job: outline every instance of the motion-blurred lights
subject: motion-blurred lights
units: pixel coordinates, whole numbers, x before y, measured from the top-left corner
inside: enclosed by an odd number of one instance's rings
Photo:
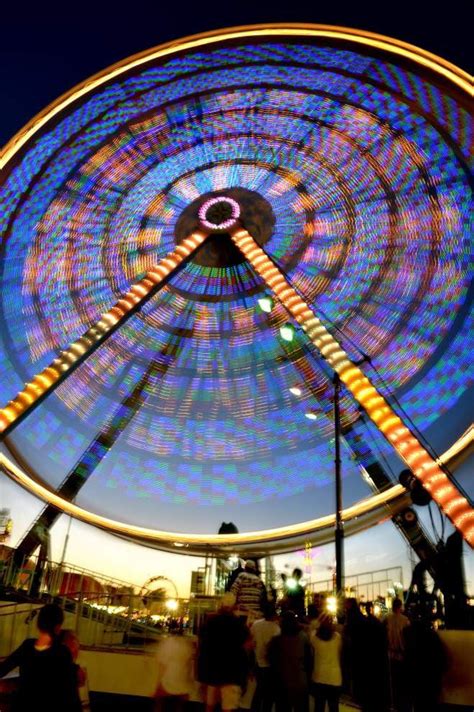
[[[288,323],[281,327],[280,328],[280,335],[283,340],[287,342],[292,342],[294,338],[295,334],[295,329],[293,325],[289,323]]]
[[[258,299],[258,304],[261,310],[262,311],[266,313],[271,313],[272,310],[274,305],[274,302],[272,298],[268,296],[266,296]]]
[[[308,419],[313,421],[317,419],[317,417],[318,417],[316,413],[312,411],[308,411],[305,413],[305,417]]]

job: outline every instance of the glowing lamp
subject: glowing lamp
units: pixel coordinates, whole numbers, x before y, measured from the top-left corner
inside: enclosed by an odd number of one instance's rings
[[[287,342],[292,342],[294,338],[295,334],[295,329],[293,325],[289,323],[288,323],[281,327],[280,328],[280,335],[283,340]]]
[[[294,386],[289,388],[289,392],[296,397],[300,397],[302,394],[302,390],[301,388],[297,386]]]
[[[258,304],[261,310],[262,311],[266,313],[271,313],[272,310],[274,305],[274,302],[272,298],[268,296],[265,296],[258,299]]]
[[[328,612],[332,614],[336,614],[337,612],[337,601],[336,597],[332,596],[328,597],[326,601],[326,605]]]
[[[178,603],[179,602],[174,599],[170,599],[166,601],[166,608],[171,612],[175,612],[178,608]]]

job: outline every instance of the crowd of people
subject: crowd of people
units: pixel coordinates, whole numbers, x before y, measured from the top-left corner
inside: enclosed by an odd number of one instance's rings
[[[155,710],[183,710],[200,699],[207,712],[250,709],[254,712],[309,712],[311,697],[315,712],[337,712],[342,692],[357,703],[364,712],[436,712],[444,663],[442,646],[436,633],[420,621],[410,621],[404,614],[401,600],[394,599],[391,613],[382,621],[376,617],[371,603],[361,607],[355,598],[345,599],[343,622],[339,623],[327,610],[324,599],[315,599],[306,611],[304,593],[297,569],[285,596],[277,604],[268,595],[253,562],[248,562],[219,602],[219,608],[202,622],[196,641],[182,635],[179,628],[160,642],[157,652],[158,684],[155,695]],[[77,664],[78,643],[72,631],[61,631],[62,610],[53,603],[39,610],[37,639],[26,641],[0,665],[0,677],[19,665],[20,683],[16,711],[47,710],[53,712],[74,712],[81,709],[79,690],[84,681],[81,669]]]
[[[183,684],[179,694],[168,694],[162,684],[160,692],[159,710],[164,699],[174,699],[177,711],[183,708],[186,699],[197,699],[189,696],[184,681],[192,679],[201,689],[206,712],[213,712],[219,707],[224,712],[248,708],[255,712],[308,712],[312,698],[314,712],[338,712],[341,693],[358,704],[362,712],[436,712],[441,688],[444,658],[441,642],[430,626],[418,621],[410,621],[403,613],[402,600],[394,599],[391,613],[382,621],[375,616],[372,602],[361,606],[355,598],[345,599],[343,623],[337,623],[335,616],[327,611],[325,598],[318,597],[306,609],[300,569],[294,571],[277,606],[272,596],[267,594],[253,561],[249,561],[232,581],[216,613],[209,615],[200,628],[196,652],[187,655],[188,672],[182,675]],[[171,656],[165,655],[169,666],[177,671]]]

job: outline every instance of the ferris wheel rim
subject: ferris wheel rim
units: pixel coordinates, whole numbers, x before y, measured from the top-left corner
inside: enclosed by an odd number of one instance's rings
[[[351,42],[407,59],[437,74],[470,96],[470,74],[434,54],[415,46],[383,35],[349,28],[301,23],[277,23],[266,25],[248,25],[206,32],[165,43],[122,60],[72,88],[41,111],[0,150],[0,170],[8,166],[17,153],[47,124],[69,106],[107,82],[140,65],[178,53],[221,42],[241,39],[283,37],[318,38]],[[44,501],[52,503],[64,512],[114,533],[129,535],[133,532],[151,541],[164,540],[171,546],[180,541],[201,546],[216,547],[226,544],[238,543],[242,545],[300,536],[325,526],[332,526],[333,514],[293,525],[235,535],[203,535],[178,533],[127,525],[123,522],[106,518],[79,507],[58,496],[23,473],[21,478],[16,471],[14,478],[24,487]],[[358,508],[363,505],[363,511],[368,512],[401,496],[404,491],[398,484],[386,492],[358,502],[345,511],[347,519],[358,516]],[[12,463],[4,464],[6,459],[0,452],[0,463],[10,469]]]
[[[228,40],[280,37],[301,37],[339,40],[351,42],[377,50],[381,50],[412,61],[451,83],[472,99],[472,87],[473,77],[461,68],[437,55],[412,44],[388,36],[359,29],[322,24],[302,23],[271,23],[234,26],[191,35],[161,44],[130,56],[111,65],[76,85],[53,101],[39,112],[0,149],[0,172],[4,169],[17,152],[46,124],[70,105],[112,79],[130,70],[154,60],[160,59],[177,53]]]

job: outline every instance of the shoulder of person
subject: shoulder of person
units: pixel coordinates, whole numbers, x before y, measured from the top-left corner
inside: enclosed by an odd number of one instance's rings
[[[52,651],[59,657],[63,660],[72,664],[73,662],[72,654],[68,647],[59,641],[55,640],[50,649]]]
[[[36,643],[36,639],[34,638],[27,638],[22,642],[18,648],[18,650],[23,649],[27,649],[34,648]]]

